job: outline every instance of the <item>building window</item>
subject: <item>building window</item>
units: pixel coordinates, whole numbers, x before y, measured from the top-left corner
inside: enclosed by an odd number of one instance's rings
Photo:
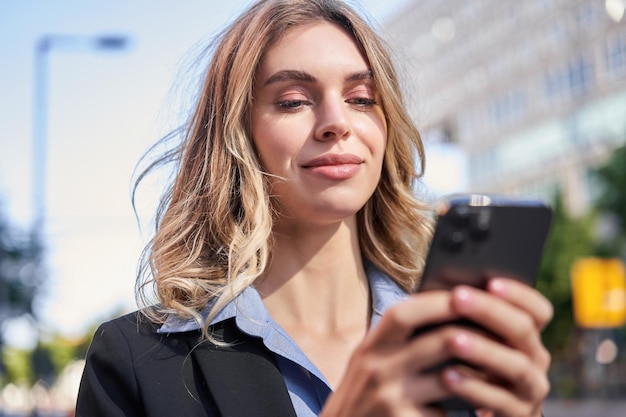
[[[519,89],[507,93],[494,99],[488,106],[488,112],[493,125],[499,127],[503,127],[511,124],[521,119],[525,115],[527,108],[527,95],[525,91]]]
[[[622,36],[614,36],[607,39],[606,48],[606,65],[608,73],[612,76],[615,77],[623,76],[626,72],[626,42]]]
[[[583,55],[580,55],[564,65],[561,65],[548,71],[545,77],[544,84],[546,96],[550,101],[554,101],[578,96],[587,93],[592,89],[594,82],[594,70],[592,61]]]
[[[568,42],[567,35],[568,34],[566,22],[562,20],[554,20],[547,25],[545,36],[546,36],[545,43],[548,46],[553,49],[558,49]]]
[[[586,93],[590,91],[594,81],[593,67],[592,62],[581,55],[569,64],[567,69],[569,85],[572,95],[577,95]]]
[[[601,11],[597,7],[597,5],[593,2],[587,2],[581,4],[576,8],[575,13],[575,26],[577,30],[583,29],[584,30],[590,30],[597,24],[601,21],[602,15]]]

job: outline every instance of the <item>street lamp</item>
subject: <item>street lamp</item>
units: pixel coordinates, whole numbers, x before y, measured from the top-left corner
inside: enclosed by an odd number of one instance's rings
[[[614,22],[619,23],[623,19],[626,8],[626,0],[605,0],[605,10],[608,15]]]
[[[125,49],[128,43],[128,38],[124,36],[114,35],[84,36],[76,35],[45,35],[39,39],[35,47],[34,66],[34,98],[33,121],[33,181],[32,185],[34,213],[33,236],[38,239],[44,231],[45,223],[47,151],[48,109],[48,81],[49,69],[48,60],[50,52],[54,49],[60,49],[76,51],[119,50]]]

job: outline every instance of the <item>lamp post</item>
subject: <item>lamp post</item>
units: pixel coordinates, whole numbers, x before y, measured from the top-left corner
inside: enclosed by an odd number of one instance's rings
[[[33,120],[33,172],[32,187],[33,215],[34,219],[32,233],[36,244],[41,242],[42,233],[44,233],[45,221],[47,158],[48,100],[49,56],[53,49],[59,49],[75,51],[120,50],[126,48],[128,41],[127,37],[115,35],[83,36],[79,35],[45,35],[39,39],[35,47],[34,66],[34,97]]]

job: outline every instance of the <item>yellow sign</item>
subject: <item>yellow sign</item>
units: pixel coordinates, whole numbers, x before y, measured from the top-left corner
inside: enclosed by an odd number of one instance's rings
[[[583,258],[578,260],[573,264],[571,272],[573,302],[574,306],[574,317],[577,324],[582,327],[591,328],[606,328],[619,327],[626,324],[626,271],[622,260],[611,258],[607,259],[599,258]]]

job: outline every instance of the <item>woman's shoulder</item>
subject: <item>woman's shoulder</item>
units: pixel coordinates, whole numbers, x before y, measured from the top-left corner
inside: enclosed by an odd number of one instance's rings
[[[126,344],[130,350],[147,348],[159,344],[168,344],[166,339],[185,339],[190,338],[197,339],[199,335],[198,332],[179,333],[170,338],[169,336],[158,332],[162,325],[161,321],[155,319],[153,315],[146,309],[141,309],[120,316],[101,323],[96,330],[93,336],[93,342],[103,343],[107,344],[113,342]]]
[[[146,310],[138,310],[131,312],[106,321],[100,324],[96,333],[112,331],[132,334],[133,333],[156,333],[161,325],[148,314]]]
[[[101,338],[116,338],[123,337],[129,340],[137,341],[137,339],[148,340],[177,339],[189,339],[197,340],[201,335],[201,329],[183,330],[173,332],[167,331],[161,331],[164,321],[156,320],[154,314],[150,314],[155,310],[141,309],[109,320],[100,324],[94,335],[94,339]],[[227,319],[210,327],[210,332],[221,337],[232,338],[236,339],[242,336],[238,330],[236,325],[234,319]]]
[[[167,357],[181,355],[183,357],[200,345],[209,345],[221,351],[246,350],[257,344],[263,342],[242,332],[237,326],[234,318],[230,318],[210,326],[209,331],[213,339],[205,338],[200,329],[173,332],[159,331],[163,325],[161,321],[153,319],[151,314],[144,310],[138,310],[102,323],[93,335],[92,350],[98,350],[108,355],[135,356],[140,354],[143,359]],[[216,345],[215,340],[221,342]]]
[[[158,331],[162,324],[153,319],[142,310],[138,310],[107,321],[101,324],[94,333],[90,349],[92,354],[115,358],[142,358],[136,365],[148,363],[152,360],[160,360],[170,357],[185,357],[193,347],[199,342],[201,335],[199,331],[191,332],[164,334]]]

